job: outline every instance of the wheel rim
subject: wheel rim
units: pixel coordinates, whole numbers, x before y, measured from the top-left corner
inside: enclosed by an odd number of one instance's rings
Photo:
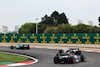
[[[84,58],[83,56],[83,60],[84,62]]]
[[[73,63],[75,63],[75,58],[73,58]]]

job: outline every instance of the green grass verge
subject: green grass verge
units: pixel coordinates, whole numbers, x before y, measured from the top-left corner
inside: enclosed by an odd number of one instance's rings
[[[10,54],[0,53],[0,62],[14,62],[12,63],[22,62],[30,60],[29,58],[21,56],[15,55]]]

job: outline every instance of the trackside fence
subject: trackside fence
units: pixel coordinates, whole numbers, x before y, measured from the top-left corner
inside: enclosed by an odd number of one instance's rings
[[[41,33],[37,34],[31,33],[33,34],[0,34],[0,42],[14,42],[23,43],[21,42],[30,43],[79,43],[94,44],[100,44],[100,33],[66,33],[52,34],[45,34]]]

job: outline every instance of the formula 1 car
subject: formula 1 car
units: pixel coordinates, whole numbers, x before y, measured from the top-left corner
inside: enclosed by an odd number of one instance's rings
[[[79,48],[68,48],[68,49],[64,51],[66,52],[71,52],[76,54],[77,55],[81,55],[81,50],[80,52]]]
[[[54,63],[56,64],[64,62],[65,63],[74,63],[83,62],[87,59],[86,58],[83,54],[82,56],[80,52],[82,52],[78,50],[77,52],[77,49],[69,49],[69,51],[67,50],[61,50],[63,49],[59,50],[57,54],[54,58]],[[65,51],[66,51],[66,52],[65,53]]]
[[[13,45],[8,48],[15,49],[13,48],[20,49],[30,49],[30,46],[28,45],[18,44],[20,45],[13,46]]]

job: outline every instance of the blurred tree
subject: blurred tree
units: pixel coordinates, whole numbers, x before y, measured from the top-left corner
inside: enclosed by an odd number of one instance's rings
[[[46,15],[42,18],[42,22],[41,20],[40,24],[45,24],[50,26],[53,25],[53,19],[50,17]]]
[[[47,27],[47,29],[45,29],[44,33],[100,33],[100,28],[96,26],[91,26],[83,24],[79,24],[75,26],[71,26],[70,24],[66,24],[62,23],[64,24],[59,24],[58,26],[54,27]]]
[[[39,33],[43,33],[47,27],[47,26],[48,25],[44,24],[39,23],[38,26],[38,31]]]
[[[68,23],[68,20],[65,14],[63,13],[60,14],[56,11],[55,11],[51,14],[50,18],[48,15],[46,15],[43,17],[41,22],[39,23],[44,24],[46,24],[50,26],[57,26],[59,24],[66,23],[64,24]]]
[[[98,24],[100,28],[100,17],[98,18],[99,24]]]
[[[35,33],[36,31],[36,24],[34,23],[25,23],[24,26],[23,24],[19,30],[19,33]]]
[[[64,24],[68,23],[68,19],[67,19],[65,14],[63,13],[61,13],[58,18],[57,21],[58,19],[57,24],[61,24],[64,23]]]
[[[88,27],[90,26],[83,24],[78,24],[76,27],[76,32],[79,33],[88,33],[88,29],[89,31]]]
[[[47,29],[43,32],[46,33],[54,33],[54,27],[47,27]]]
[[[42,21],[38,23],[38,32],[41,33],[100,33],[100,27],[95,26],[91,26],[83,24],[79,24],[74,26],[71,26],[68,22],[68,20],[65,14],[66,13],[62,13],[60,14],[56,11],[54,11],[50,16],[46,15],[42,18]],[[19,33],[35,33],[36,31],[36,24],[34,23],[25,23],[24,26],[23,24],[19,30]],[[100,16],[98,20],[99,20],[100,23]]]
[[[99,23],[100,21],[100,16],[98,19]]]

